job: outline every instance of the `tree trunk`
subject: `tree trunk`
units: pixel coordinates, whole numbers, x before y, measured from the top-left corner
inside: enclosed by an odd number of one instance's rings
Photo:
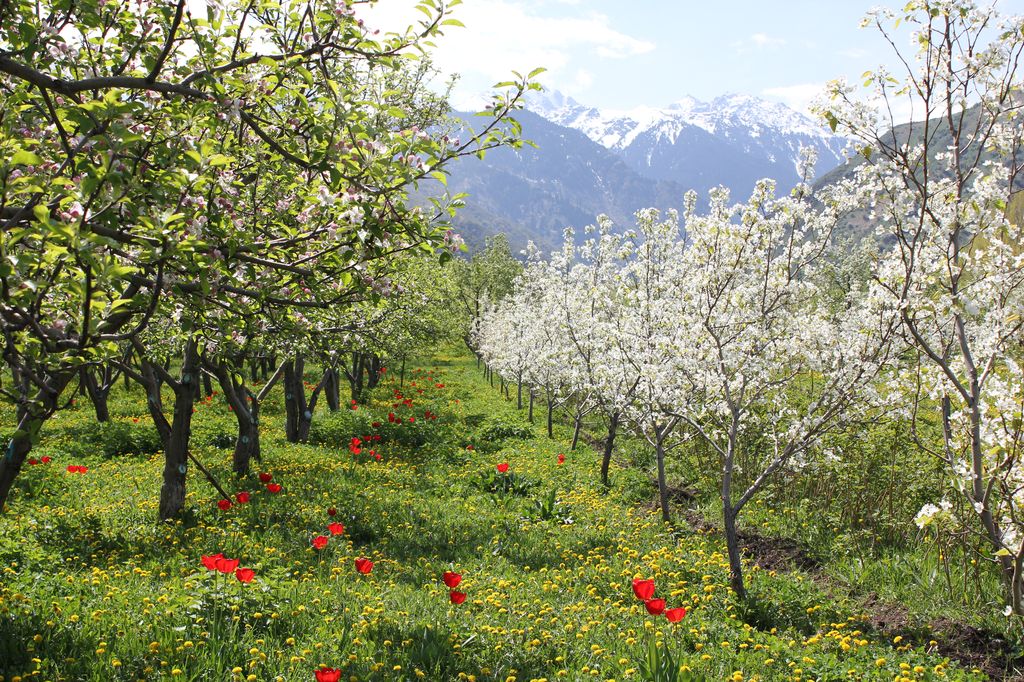
[[[206,373],[202,373],[204,397],[209,397],[213,395],[213,388],[211,379],[210,375]]]
[[[173,386],[175,397],[174,411],[170,428],[170,436],[164,444],[165,463],[159,505],[159,519],[164,520],[176,517],[184,506],[186,491],[186,479],[188,464],[188,452],[195,395],[195,387],[199,381],[199,359],[197,343],[193,340],[186,342],[180,376],[180,381]]]
[[[307,408],[306,404],[304,380],[304,358],[298,355],[285,365],[284,376],[286,419],[286,439],[292,443],[300,443],[300,425]]]
[[[370,355],[366,387],[369,391],[373,389],[379,384],[382,364],[380,359],[376,354]]]
[[[522,383],[521,378],[517,381],[517,410],[522,410],[523,406],[523,396]]]
[[[349,370],[348,364],[344,365],[345,372],[350,386],[350,399],[357,402],[361,402],[364,382],[365,359],[363,354],[358,352],[352,352],[351,355],[352,366]]]
[[[236,418],[237,430],[236,441],[232,459],[232,470],[239,476],[249,473],[251,459],[259,460],[261,450],[258,427],[258,416],[259,402],[256,396],[247,389],[240,374],[236,376],[230,367],[223,361],[204,359],[204,364],[216,377],[224,395]]]
[[[327,369],[326,383],[324,389],[325,398],[328,408],[332,412],[337,412],[340,408],[340,380],[338,371],[333,366]]]
[[[110,421],[108,402],[109,391],[111,387],[108,382],[102,380],[107,377],[102,377],[99,381],[90,367],[82,367],[80,370],[80,378],[81,384],[90,400],[94,408],[95,416],[97,421],[103,423]]]
[[[553,418],[554,402],[550,394],[547,395],[547,434],[549,439],[553,439]]]
[[[743,583],[742,566],[736,524],[739,509],[733,506],[731,499],[732,478],[735,466],[735,457],[737,450],[739,423],[739,416],[737,408],[732,407],[732,417],[728,434],[728,441],[723,463],[723,472],[721,494],[724,524],[730,568],[730,585],[738,598],[744,599],[746,595]]]
[[[668,434],[668,428],[655,426],[655,442],[657,469],[657,480],[659,496],[659,502],[663,521],[667,523],[670,521],[670,514],[668,498],[668,492],[665,471],[665,456],[664,441]]]
[[[730,568],[730,585],[739,599],[746,599],[746,594],[743,581],[741,555],[736,527],[736,518],[739,511],[733,509],[727,496],[723,494],[723,508],[724,524]]]
[[[574,430],[570,450],[575,451],[577,447],[579,439],[582,423],[582,413],[578,410],[574,417]]]
[[[400,373],[400,389],[404,388],[404,381],[406,366],[406,358],[403,356]]]
[[[528,416],[528,420],[531,424],[534,423],[534,400],[535,396],[532,386],[529,391],[529,399]]]
[[[609,472],[614,443],[616,436],[619,423],[619,412],[613,412],[610,416],[608,432],[604,445],[604,449],[601,466],[601,481],[603,485],[607,487],[610,485],[609,476]]]
[[[0,513],[2,513],[12,486],[45,421],[57,410],[60,395],[75,375],[74,369],[49,376],[48,386],[50,390],[38,391],[33,402],[40,407],[34,415],[24,403],[18,407],[18,432],[9,443],[5,453],[0,459]]]

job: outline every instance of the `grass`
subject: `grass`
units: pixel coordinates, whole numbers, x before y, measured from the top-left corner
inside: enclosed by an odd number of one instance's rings
[[[256,466],[283,489],[273,495],[255,475],[238,480],[229,473],[233,419],[218,396],[197,408],[193,451],[232,492],[248,491],[252,500],[223,511],[212,488],[193,471],[185,515],[171,524],[155,522],[162,459],[154,450],[141,392],[118,389],[111,405],[115,425],[99,427],[83,401],[48,424],[35,457],[47,454],[52,462],[25,467],[0,524],[0,682],[27,680],[312,680],[317,667],[340,668],[343,680],[694,680],[983,679],[981,675],[951,664],[926,645],[918,648],[871,631],[854,602],[827,592],[803,574],[748,570],[753,603],[740,604],[728,589],[728,564],[720,537],[662,525],[651,507],[650,483],[643,471],[618,469],[611,492],[596,483],[600,455],[586,448],[569,453],[564,429],[550,442],[484,382],[468,358],[440,356],[408,379],[399,399],[390,380],[356,410],[316,415],[312,445],[290,445],[283,440],[283,410],[277,394],[263,406],[263,461]],[[630,587],[634,577],[655,579],[658,596],[689,611],[679,623],[649,615]],[[256,572],[251,584],[205,569],[200,557],[220,552]],[[452,569],[463,575],[464,604],[452,604],[441,574]],[[346,530],[318,552],[310,542],[332,522],[343,522]],[[370,574],[358,573],[354,560],[366,557],[374,563]],[[12,430],[12,409],[2,408],[0,426]],[[88,466],[87,473],[67,473],[67,465]],[[362,438],[354,455],[351,438]]]

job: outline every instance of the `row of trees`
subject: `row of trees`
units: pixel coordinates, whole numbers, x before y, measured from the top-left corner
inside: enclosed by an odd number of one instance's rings
[[[550,406],[571,399],[575,419],[597,410],[609,426],[602,477],[605,481],[616,431],[624,422],[649,441],[655,456],[663,517],[669,519],[664,460],[671,450],[693,440],[703,443],[718,478],[734,590],[744,593],[736,525],[738,514],[775,474],[813,460],[824,436],[873,410],[904,411],[916,428],[918,414],[936,412],[942,424],[942,441],[916,440],[943,463],[955,490],[967,499],[974,517],[945,520],[979,532],[990,549],[984,558],[999,567],[1010,611],[1023,614],[1024,560],[1024,467],[1020,466],[1024,395],[1021,349],[1024,345],[1024,259],[1021,226],[1007,219],[1006,207],[1019,186],[1021,140],[1019,64],[1024,44],[1024,24],[964,0],[921,0],[899,12],[876,12],[869,19],[894,46],[890,30],[902,21],[916,28],[917,54],[902,59],[908,70],[902,80],[885,71],[869,75],[870,103],[857,101],[855,88],[836,81],[820,108],[824,120],[851,140],[858,163],[853,170],[814,193],[805,181],[785,197],[776,197],[771,181],[760,183],[746,204],[732,205],[726,191],[712,192],[707,212],[698,212],[690,194],[683,217],[640,211],[635,230],[617,231],[603,219],[581,247],[570,232],[563,249],[545,260],[535,253],[512,293],[481,316],[474,338],[481,357],[503,377],[547,394]],[[836,238],[855,216],[867,216],[876,228],[876,247],[867,276],[857,278]],[[912,103],[915,122],[901,126],[877,112],[898,110],[902,99]],[[748,466],[737,489],[739,455]]]
[[[449,25],[452,2],[424,0],[417,5],[425,19],[405,32],[379,37],[361,23],[351,0],[310,0],[295,3],[205,2],[205,16],[193,16],[188,2],[75,3],[17,0],[0,4],[0,329],[3,358],[12,378],[1,389],[17,406],[18,424],[0,461],[0,509],[44,423],[69,400],[70,388],[80,381],[100,405],[119,371],[142,384],[164,447],[165,464],[160,517],[176,516],[184,503],[192,407],[204,372],[217,378],[239,422],[234,468],[243,473],[258,450],[259,401],[279,378],[286,383],[289,438],[303,439],[322,391],[335,403],[341,375],[348,377],[354,398],[376,375],[381,354],[400,355],[432,329],[425,305],[446,293],[430,288],[423,257],[440,252],[442,262],[460,247],[448,224],[460,198],[437,196],[426,210],[407,201],[407,190],[423,178],[443,179],[446,165],[458,157],[520,142],[518,125],[510,117],[535,74],[501,86],[478,132],[446,119],[446,97],[425,87],[431,72],[423,54]],[[308,399],[302,378],[305,358],[324,367],[323,377]],[[245,381],[246,364],[261,363],[269,385],[257,392]]]

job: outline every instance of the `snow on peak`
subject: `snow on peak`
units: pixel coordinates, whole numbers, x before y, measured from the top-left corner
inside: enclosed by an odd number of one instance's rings
[[[712,135],[723,135],[730,138],[745,137],[758,138],[769,132],[784,135],[799,135],[825,141],[833,137],[808,117],[779,103],[772,103],[751,95],[732,93],[722,95],[709,102],[703,102],[691,96],[687,96],[663,108],[641,107],[625,111],[601,110],[583,105],[557,91],[550,91],[533,97],[527,105],[529,109],[555,123],[580,130],[593,140],[612,150],[623,150],[647,132],[673,143],[686,126],[697,127]]]

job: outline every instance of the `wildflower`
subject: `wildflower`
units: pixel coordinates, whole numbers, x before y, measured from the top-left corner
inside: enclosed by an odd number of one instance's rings
[[[324,668],[326,667],[315,670],[314,673],[316,682],[339,682],[341,678],[341,670],[333,668]]]
[[[340,535],[344,533],[344,525],[335,521],[334,523],[329,524],[327,528],[332,536]]]
[[[676,607],[665,611],[666,618],[672,623],[676,623],[682,620],[686,615],[687,611],[685,607]]]
[[[225,511],[231,508],[232,504],[229,499],[222,499],[218,501],[217,505],[220,510]]]
[[[278,494],[282,489],[282,485],[275,483],[271,483],[266,486],[267,491],[273,494]]]
[[[509,470],[509,466],[508,462],[504,462],[499,464],[496,466],[498,472],[501,473],[505,473]]]
[[[219,559],[223,559],[224,555],[221,553],[210,555],[201,555],[201,562],[205,568],[211,571],[216,570],[216,561]]]
[[[272,474],[265,472],[260,472],[258,475],[260,481],[265,484],[270,482],[272,479]]]
[[[327,514],[332,517],[336,515],[337,513],[337,509],[333,507],[331,507],[327,509]]]
[[[243,491],[236,494],[236,499],[238,504],[247,504],[250,500],[250,496],[248,492]]]
[[[45,464],[50,462],[52,461],[50,456],[45,456],[45,455],[40,459],[41,463]]]
[[[650,599],[645,601],[645,607],[649,614],[654,615],[660,615],[665,612],[666,604],[665,599]]]
[[[450,588],[454,588],[458,586],[461,582],[462,578],[461,574],[455,572],[447,571],[443,574],[443,580],[446,586]]]
[[[467,594],[463,592],[452,590],[449,595],[451,603],[457,605],[461,604],[467,599]]]
[[[357,571],[362,574],[369,574],[372,570],[374,565],[372,561],[366,558],[361,557],[356,559],[354,563]]]
[[[255,574],[254,570],[246,568],[239,568],[235,571],[235,575],[238,580],[243,583],[248,583],[252,581]]]
[[[634,579],[632,585],[634,593],[639,600],[646,601],[652,598],[655,590],[655,585],[654,580]]]
[[[320,550],[327,546],[329,539],[327,536],[319,535],[312,539],[312,545],[315,549]]]
[[[239,561],[238,559],[228,559],[222,555],[215,560],[215,567],[218,572],[225,574],[233,574],[238,567]]]
[[[557,464],[560,465],[564,464],[566,458],[564,454],[560,453],[557,457]]]

